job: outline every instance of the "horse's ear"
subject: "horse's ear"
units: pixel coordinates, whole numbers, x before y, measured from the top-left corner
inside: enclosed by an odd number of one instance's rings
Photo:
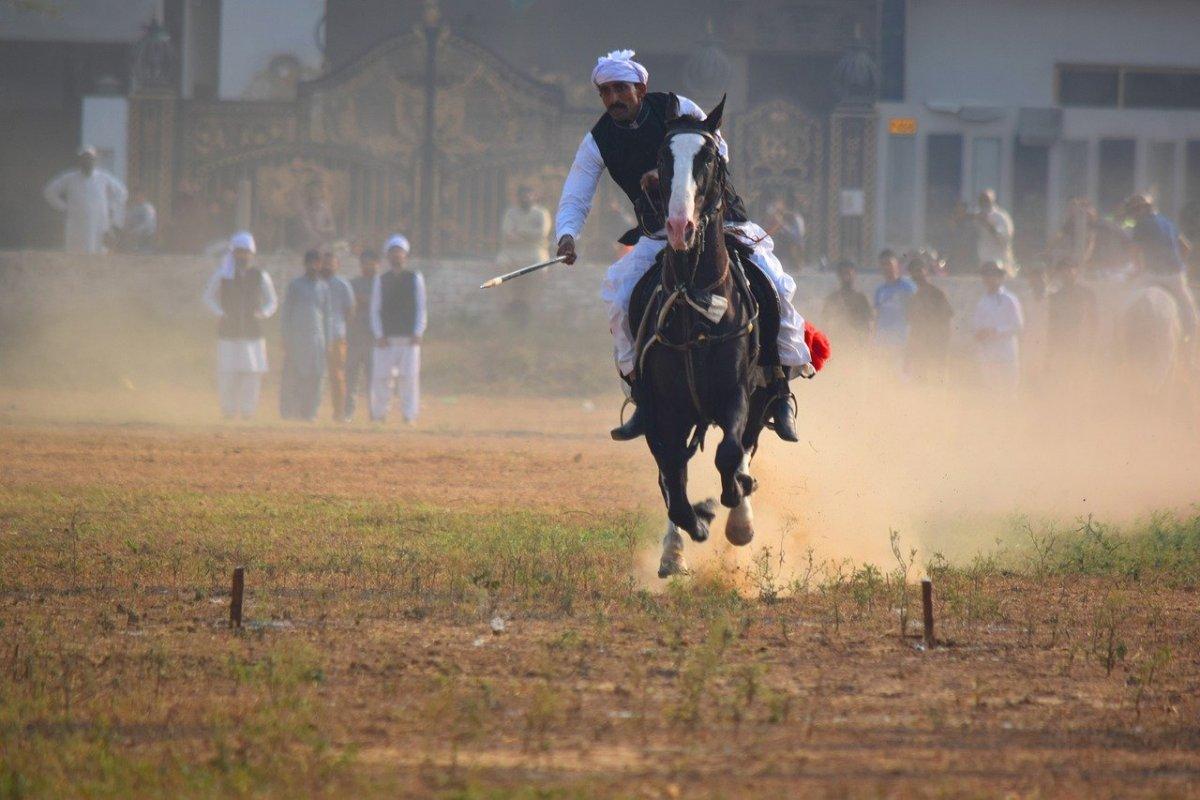
[[[723,112],[726,100],[726,95],[723,95],[721,100],[706,117],[704,124],[706,130],[710,133],[715,134],[719,128],[722,120]]]
[[[680,105],[678,96],[673,92],[668,94],[668,98],[666,110],[666,121],[669,123],[675,121],[680,115]]]

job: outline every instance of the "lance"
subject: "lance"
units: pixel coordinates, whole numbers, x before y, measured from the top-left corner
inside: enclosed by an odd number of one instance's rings
[[[510,280],[532,272],[537,271],[566,260],[568,256],[564,255],[547,261],[527,266],[505,274],[494,277],[480,285],[480,289],[492,288]]]

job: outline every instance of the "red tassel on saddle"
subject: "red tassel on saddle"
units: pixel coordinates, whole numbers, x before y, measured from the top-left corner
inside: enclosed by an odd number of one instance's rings
[[[814,369],[820,371],[831,354],[831,345],[827,336],[810,322],[806,321],[804,328],[804,340],[810,352]]]

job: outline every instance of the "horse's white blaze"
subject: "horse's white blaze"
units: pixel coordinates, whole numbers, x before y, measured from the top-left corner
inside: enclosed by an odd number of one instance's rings
[[[674,136],[670,142],[670,148],[674,158],[674,170],[672,178],[671,195],[669,207],[669,218],[695,222],[695,198],[697,186],[694,174],[694,164],[696,156],[706,141],[702,135],[691,133],[682,133]]]
[[[668,521],[665,533],[662,542],[663,550],[658,571],[658,577],[663,578],[687,572],[688,568],[683,555],[683,538],[678,529],[674,524]]]

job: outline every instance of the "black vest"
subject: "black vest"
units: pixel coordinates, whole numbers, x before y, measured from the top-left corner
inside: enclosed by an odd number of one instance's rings
[[[262,304],[262,272],[256,268],[248,268],[232,279],[222,279],[220,283],[219,301],[223,314],[218,323],[218,335],[220,339],[238,340],[257,339],[263,337],[260,321],[256,316]]]
[[[410,270],[395,271],[389,270],[380,275],[380,316],[384,337],[409,337],[415,334],[417,318],[416,273]]]
[[[645,94],[636,127],[622,125],[614,121],[608,113],[604,114],[591,130],[606,168],[613,179],[634,204],[634,210],[641,227],[650,232],[660,231],[665,225],[665,220],[651,208],[643,197],[640,182],[643,175],[657,167],[658,152],[666,135],[667,125],[666,117],[670,94],[653,92]],[[728,183],[725,220],[740,222],[747,220],[743,202]],[[641,235],[641,230],[633,229],[619,238],[622,244],[633,245]]]

